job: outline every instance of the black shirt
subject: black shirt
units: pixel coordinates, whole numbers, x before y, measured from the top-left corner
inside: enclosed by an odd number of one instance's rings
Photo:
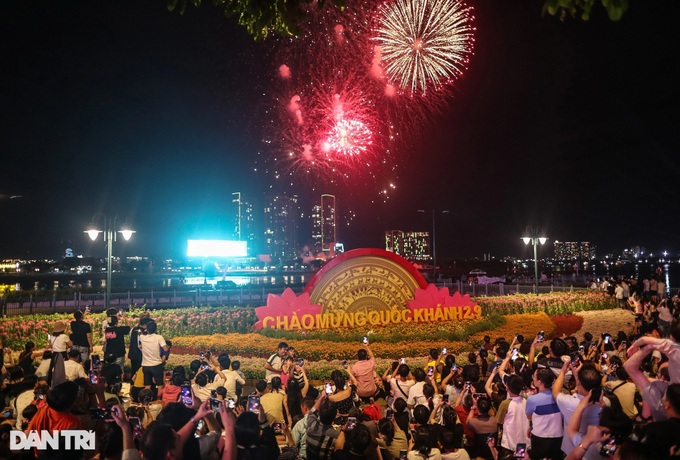
[[[75,320],[70,323],[71,330],[70,339],[74,345],[84,347],[88,347],[90,346],[89,342],[87,338],[87,334],[92,332],[90,324],[84,321],[80,320]]]
[[[105,331],[106,343],[106,354],[112,354],[118,358],[125,356],[125,345],[124,336],[130,333],[130,326],[117,326],[113,327],[107,327]]]
[[[138,345],[138,336],[144,332],[140,326],[136,326],[131,329],[130,336],[130,344],[128,353],[128,357],[131,361],[134,360],[141,362],[142,358],[142,353]]]

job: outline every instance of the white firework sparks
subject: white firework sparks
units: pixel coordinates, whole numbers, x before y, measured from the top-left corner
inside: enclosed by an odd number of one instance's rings
[[[458,0],[395,0],[384,3],[378,13],[378,24],[375,31],[375,41],[380,45],[383,68],[388,79],[402,89],[411,93],[424,95],[431,88],[437,89],[461,76],[466,66],[474,44],[472,8],[466,6]]]

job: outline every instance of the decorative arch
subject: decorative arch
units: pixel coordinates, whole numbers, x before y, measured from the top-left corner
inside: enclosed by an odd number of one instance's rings
[[[306,285],[304,292],[310,294],[310,303],[323,306],[323,313],[345,312],[349,313],[368,310],[401,310],[406,308],[407,302],[414,299],[417,288],[425,289],[428,285],[423,277],[410,262],[391,252],[375,248],[363,248],[349,251],[333,259],[321,268]]]

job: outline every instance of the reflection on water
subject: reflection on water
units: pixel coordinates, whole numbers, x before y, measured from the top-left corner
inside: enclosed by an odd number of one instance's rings
[[[142,276],[114,273],[112,284],[117,290],[133,289],[178,288],[195,286],[196,288],[203,287],[207,284],[214,288],[218,282],[227,282],[227,288],[253,286],[290,285],[303,284],[307,282],[314,273],[304,273],[273,275],[268,274],[264,275],[198,276],[183,276],[179,275],[173,276],[152,275]],[[106,289],[106,274],[95,276],[81,276],[73,279],[63,275],[54,277],[48,276],[41,276],[38,280],[34,277],[26,277],[17,282],[13,282],[8,287],[13,286],[15,291],[71,289],[89,288],[100,289]]]

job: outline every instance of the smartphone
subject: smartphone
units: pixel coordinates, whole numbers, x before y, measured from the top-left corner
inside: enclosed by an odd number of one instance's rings
[[[544,337],[544,331],[539,331],[537,335],[537,342],[543,342],[545,340]]]
[[[13,411],[11,410],[7,410],[3,412],[2,411],[2,416],[6,418],[11,418],[13,415]]]
[[[511,359],[517,359],[519,351],[518,348],[513,348],[512,352],[512,356]]]
[[[302,359],[298,359],[297,361],[297,365],[300,367],[302,367],[304,364],[304,360]]]
[[[473,393],[473,397],[474,399],[478,399],[486,396],[486,393]]]
[[[260,408],[260,396],[256,395],[250,395],[248,396],[247,405],[247,411],[259,414]]]
[[[406,358],[401,358],[400,363],[401,364],[406,364]]]
[[[594,403],[598,403],[601,397],[602,393],[602,388],[603,387],[599,386],[592,389],[592,393],[590,398],[590,402]]]
[[[274,423],[273,425],[272,423],[272,428],[275,432],[282,433],[285,429],[285,424],[283,423]]]
[[[51,340],[51,335],[49,334],[47,334],[47,341],[50,342]]]
[[[447,353],[447,348],[445,347],[443,348],[442,349],[441,354],[444,355],[448,354]]]
[[[220,400],[216,398],[210,398],[210,402],[211,408],[214,412],[219,412],[221,400]]]
[[[348,417],[347,420],[347,426],[346,430],[349,431],[353,430],[356,426],[357,421],[356,417]]]
[[[234,399],[233,398],[229,398],[227,402],[227,407],[230,409],[234,409],[236,405],[236,403]]]
[[[123,316],[123,310],[121,307],[119,310],[119,315],[122,316]]]
[[[603,442],[600,451],[600,455],[604,457],[609,457],[613,455],[616,451],[617,447],[617,441],[616,437],[612,436],[612,437]]]
[[[363,345],[364,344],[368,344],[368,337],[366,336],[364,336],[362,340]]]
[[[205,370],[203,371],[210,369],[210,365],[206,363],[201,365],[201,370]]]
[[[451,371],[456,371],[458,367],[456,364],[453,364],[452,368],[451,366]]]
[[[90,358],[91,364],[91,368],[92,370],[96,370],[100,368],[101,363],[100,356],[97,354],[92,354]]]
[[[38,399],[43,400],[44,400],[44,394],[42,393],[37,393],[36,396]]]
[[[326,383],[325,386],[325,390],[326,394],[332,394],[333,392],[332,384],[330,383]]]
[[[181,402],[188,406],[192,406],[193,402],[192,392],[190,384],[185,382],[185,384],[181,385],[180,396],[181,394]]]
[[[342,362],[342,367],[346,369],[348,368],[348,364],[346,360],[345,360],[343,361]]]
[[[610,337],[609,336],[605,336],[604,338],[604,342],[605,344],[609,344],[610,340]]]
[[[607,359],[608,357],[607,353],[602,353],[601,355],[602,359]]]
[[[574,356],[571,361],[572,367],[576,367],[580,366],[580,360],[578,356]]]
[[[471,387],[471,382],[466,380],[464,389],[469,391]]]
[[[445,403],[448,403],[449,401],[449,396],[448,394],[444,394],[443,393],[442,398]]]
[[[515,458],[524,458],[526,454],[526,444],[524,443],[518,443],[516,447],[516,449],[514,455]]]
[[[580,345],[579,348],[578,347],[580,353],[583,353],[584,351],[584,346],[582,345]]]
[[[140,419],[137,417],[128,417],[129,422],[131,429],[133,437],[138,439],[142,437],[143,431],[142,425]]]
[[[90,408],[90,415],[92,419],[96,420],[113,421],[113,418],[112,418],[110,409],[94,408]]]
[[[86,306],[85,310],[88,314],[91,310],[90,306]]]
[[[200,360],[204,360],[205,359],[205,355],[204,352],[201,351],[199,354],[199,356]]]
[[[430,378],[431,377],[434,375],[434,367],[432,366],[428,366],[428,370],[427,374]]]
[[[95,385],[99,383],[99,377],[97,371],[93,370],[92,370],[90,371],[89,372],[89,379],[91,384]]]
[[[407,460],[407,450],[400,450],[399,459],[400,460]]]
[[[392,420],[394,416],[393,414],[393,410],[388,408],[386,411],[386,418],[390,420]]]

